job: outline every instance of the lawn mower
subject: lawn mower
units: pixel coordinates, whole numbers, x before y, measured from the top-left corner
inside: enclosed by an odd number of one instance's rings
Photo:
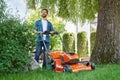
[[[54,33],[58,35],[63,46],[65,50],[65,52],[61,51],[54,51],[48,52],[47,48],[46,47],[44,40],[43,43],[47,51],[47,55],[46,53],[47,59],[46,58],[47,62],[47,67],[50,69],[54,70],[56,72],[77,72],[85,70],[90,70],[88,71],[96,69],[95,68],[95,64],[93,62],[85,61],[80,61],[77,53],[72,52],[68,52],[64,43],[63,42],[63,41],[59,33],[57,32]],[[49,31],[45,31],[47,32],[44,32],[44,34],[49,34]],[[42,38],[42,35],[41,36]]]

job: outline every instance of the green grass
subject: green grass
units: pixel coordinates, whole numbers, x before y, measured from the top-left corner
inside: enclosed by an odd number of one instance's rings
[[[118,64],[112,64],[110,65],[102,65],[96,66],[96,69],[92,71],[83,71],[76,73],[57,73],[53,71],[49,70],[43,70],[37,69],[39,70],[31,71],[26,73],[12,74],[6,75],[2,75],[0,76],[0,80],[120,80],[120,65]]]

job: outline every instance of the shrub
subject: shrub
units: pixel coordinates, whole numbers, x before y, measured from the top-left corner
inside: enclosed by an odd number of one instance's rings
[[[20,21],[14,18],[9,18],[11,19],[7,19],[1,22],[0,23],[0,27],[1,25],[0,30],[0,73],[13,73],[22,72],[24,68],[24,66],[29,64],[30,62],[31,57],[29,53],[29,51],[33,50],[32,49],[33,44],[34,46],[33,40],[34,42],[34,38],[30,31],[31,31],[31,29],[28,25],[24,24],[21,24]]]
[[[64,42],[68,52],[74,52],[75,48],[74,43],[75,40],[74,35],[73,33],[64,33],[63,36],[63,42]],[[64,47],[63,50],[64,51],[65,51]]]
[[[87,36],[86,32],[79,32],[77,35],[77,48],[79,57],[86,57],[87,55]]]
[[[91,33],[90,38],[91,50],[90,50],[92,54],[92,50],[93,50],[96,38],[96,32],[94,31],[92,32]]]
[[[55,36],[51,36],[50,39],[50,50],[60,50],[62,45],[61,44],[60,39],[58,35],[53,35]],[[54,30],[57,31],[62,35],[64,31],[65,31],[63,22],[56,19],[56,17],[55,17],[51,19],[50,20],[53,25]]]

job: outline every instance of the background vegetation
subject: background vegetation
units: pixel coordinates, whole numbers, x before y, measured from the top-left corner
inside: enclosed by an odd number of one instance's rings
[[[95,15],[98,11],[98,0],[26,0],[27,7],[30,9],[46,8],[49,10],[50,14],[58,16],[64,19],[65,20],[71,21],[75,23],[77,23],[79,19],[81,22],[85,22],[87,20],[94,20],[95,16]]]
[[[85,32],[79,32],[77,35],[77,48],[79,57],[87,57],[88,56],[88,52],[87,54],[88,51],[87,44],[87,33]]]
[[[91,51],[90,51],[92,54],[92,50],[93,50],[96,38],[96,31],[92,31],[90,37],[91,47]]]
[[[74,44],[75,38],[73,33],[64,33],[63,36],[63,42],[64,42],[68,52],[76,52],[74,51],[75,49],[75,45]],[[64,47],[63,46],[63,51],[65,51]]]

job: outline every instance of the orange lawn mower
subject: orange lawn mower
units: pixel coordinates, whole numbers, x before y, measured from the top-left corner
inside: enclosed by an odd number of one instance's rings
[[[56,72],[77,72],[85,70],[89,70],[88,71],[96,69],[95,68],[95,64],[93,62],[85,61],[80,61],[77,53],[72,52],[68,52],[64,43],[63,42],[63,41],[59,33],[57,32],[54,33],[57,34],[60,38],[60,40],[65,50],[65,52],[60,51],[56,51],[55,53],[55,51],[49,52],[48,51],[46,47],[44,40],[43,43],[46,49],[48,54],[46,54],[47,58],[46,61],[47,59],[47,67],[50,69],[54,70]],[[49,31],[47,31],[43,33],[47,34],[45,33],[47,33],[48,35]]]

